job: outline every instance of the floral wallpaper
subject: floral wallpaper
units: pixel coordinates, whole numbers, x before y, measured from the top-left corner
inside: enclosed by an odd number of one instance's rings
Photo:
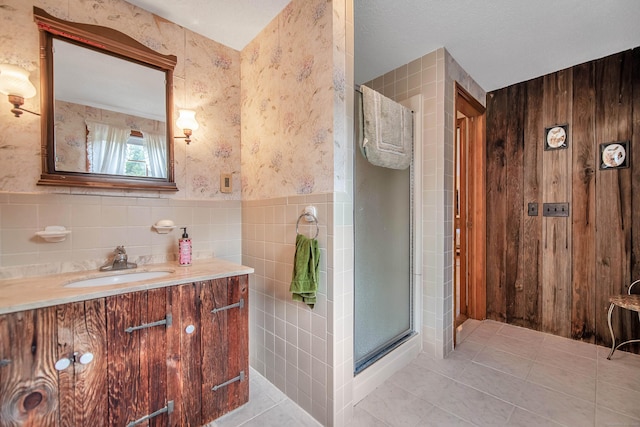
[[[270,198],[298,194],[329,192],[333,190],[333,61],[332,57],[333,41],[331,0],[293,1],[241,52],[242,120],[242,184],[243,200]]]
[[[71,21],[111,27],[128,35],[145,45],[163,54],[175,54],[178,59],[173,80],[174,118],[178,108],[194,109],[200,127],[193,135],[191,144],[187,146],[183,139],[175,139],[175,177],[179,192],[170,194],[160,193],[161,198],[239,200],[241,195],[240,176],[240,52],[190,31],[121,0],[4,0],[0,6],[0,63],[9,63],[21,66],[31,72],[31,82],[39,89],[39,34],[33,19],[33,5],[57,17]],[[69,192],[69,189],[37,186],[41,171],[40,146],[40,119],[27,113],[18,119],[12,116],[8,108],[0,108],[0,191],[19,192]],[[233,175],[233,193],[225,194],[219,192],[220,177],[223,173]],[[39,92],[36,97],[26,100],[24,108],[40,112]]]

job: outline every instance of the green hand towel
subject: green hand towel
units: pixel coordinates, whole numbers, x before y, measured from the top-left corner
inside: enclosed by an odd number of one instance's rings
[[[299,233],[296,238],[296,250],[293,269],[293,276],[290,288],[293,301],[301,301],[307,304],[310,308],[314,307],[316,300],[316,293],[318,288],[319,272],[319,258],[320,254],[318,246],[318,241],[315,239],[311,239]]]

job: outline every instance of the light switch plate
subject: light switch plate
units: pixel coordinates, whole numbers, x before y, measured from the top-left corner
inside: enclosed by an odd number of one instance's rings
[[[548,217],[569,217],[569,203],[543,203],[543,216]]]
[[[232,193],[232,186],[233,188],[232,179],[232,174],[226,174],[222,173],[220,179],[220,192],[223,193]]]

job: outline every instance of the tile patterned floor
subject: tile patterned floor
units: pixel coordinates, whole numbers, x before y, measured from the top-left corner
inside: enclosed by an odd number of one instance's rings
[[[354,418],[349,427],[487,426],[536,427],[554,426],[585,427],[640,427],[640,356],[618,350],[611,361],[606,359],[609,349],[492,321],[467,321],[458,336],[459,346],[449,357],[443,360],[435,360],[423,354],[388,380],[354,408]],[[270,426],[315,427],[320,425],[253,369],[251,370],[250,400],[248,404],[210,424],[209,427]]]
[[[319,427],[322,426],[306,412],[299,407],[274,385],[251,368],[250,373],[250,395],[248,403],[207,425],[207,427]]]
[[[456,350],[445,360],[435,360],[423,354],[377,389],[355,407],[354,427],[421,426],[567,426],[571,427],[606,426],[640,426],[640,356],[621,351],[616,352],[611,361],[606,359],[609,349],[492,321],[467,321],[463,327],[464,334],[458,336],[459,344]]]

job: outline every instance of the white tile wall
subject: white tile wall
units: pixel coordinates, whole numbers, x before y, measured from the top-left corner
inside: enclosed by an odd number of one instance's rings
[[[330,301],[333,316],[328,319],[333,338],[327,341],[334,346],[329,350],[333,357],[333,375],[332,379],[333,389],[334,416],[333,425],[338,426],[349,426],[353,412],[353,373],[354,369],[353,350],[353,339],[354,275],[353,264],[354,260],[353,243],[353,198],[351,194],[343,193],[334,193],[333,222],[334,226],[333,241],[334,253],[331,261],[329,277],[333,277],[333,283]]]
[[[354,264],[353,217],[353,155],[355,151],[354,138],[354,25],[353,0],[334,0],[334,40],[336,44],[334,51],[334,71],[343,64],[344,80],[344,94],[336,92],[334,104],[334,145],[342,156],[334,154],[335,175],[344,173],[344,179],[336,179],[333,197],[333,208],[328,212],[331,217],[334,232],[329,237],[333,252],[328,264],[329,290],[329,311],[327,319],[327,327],[330,337],[327,341],[327,351],[330,356],[333,369],[328,388],[331,401],[329,405],[333,408],[329,425],[338,427],[351,425],[353,410],[353,372],[354,368],[353,351]]]
[[[0,193],[0,278],[8,278],[97,268],[104,263],[117,245],[124,245],[130,260],[142,264],[176,259],[177,243],[182,231],[178,228],[167,234],[158,234],[151,226],[161,219],[172,219],[177,227],[186,226],[193,243],[194,259],[214,256],[236,262],[241,262],[241,201],[194,201],[163,198],[121,197],[57,194]],[[50,225],[62,225],[72,231],[65,241],[58,243],[48,243],[34,234]]]
[[[242,202],[243,264],[254,268],[255,272],[250,278],[250,365],[325,426],[331,414],[330,395],[332,364],[331,344],[332,336],[330,332],[333,325],[331,315],[333,303],[328,296],[328,271],[331,264],[332,216],[328,213],[333,207],[332,196],[328,194],[311,195]],[[312,309],[302,303],[292,301],[289,289],[292,274],[295,249],[296,221],[307,205],[316,206],[319,221],[320,273],[319,291],[316,306]],[[315,234],[315,226],[306,225],[301,219],[299,231],[309,236]]]

